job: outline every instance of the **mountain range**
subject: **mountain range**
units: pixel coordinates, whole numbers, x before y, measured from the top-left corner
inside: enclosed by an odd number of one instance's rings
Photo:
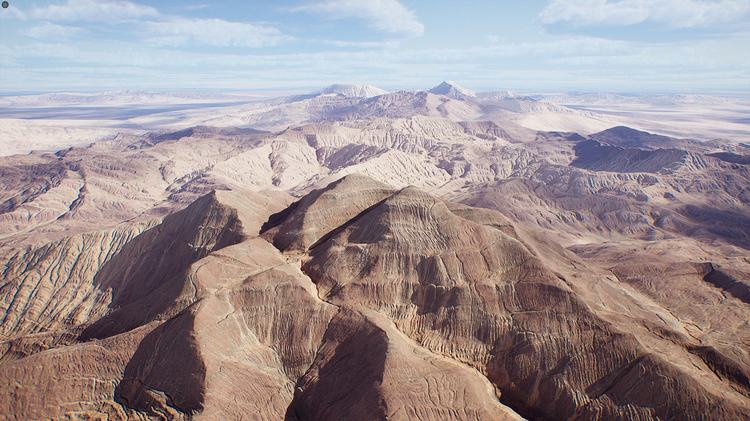
[[[572,419],[748,419],[750,410],[750,147],[725,139],[655,133],[624,125],[615,115],[506,92],[475,93],[448,81],[428,90],[386,92],[368,85],[336,85],[307,94],[127,117],[128,127],[86,142],[0,158],[0,402],[0,419],[264,419],[268,420],[409,419]]]

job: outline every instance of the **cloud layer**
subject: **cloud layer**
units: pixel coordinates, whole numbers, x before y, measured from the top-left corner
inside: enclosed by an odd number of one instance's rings
[[[226,47],[242,47],[257,48],[277,45],[290,38],[273,26],[246,22],[234,22],[217,18],[205,19],[163,14],[153,7],[124,0],[67,0],[62,3],[33,8],[27,13],[21,12],[23,19],[34,19],[43,21],[25,32],[28,36],[39,39],[67,38],[84,32],[82,28],[71,25],[88,23],[99,24],[138,23],[138,35],[144,42],[159,46],[173,46],[202,45]],[[207,5],[187,5],[188,10],[206,9]],[[52,22],[63,22],[71,24],[63,26]]]
[[[51,39],[49,38],[57,39],[66,38],[80,34],[84,32],[82,28],[71,26],[60,25],[48,22],[43,22],[40,24],[32,27],[27,31],[27,35],[33,38],[42,39]]]
[[[199,45],[249,47],[254,48],[277,45],[281,42],[290,38],[273,26],[239,22],[232,22],[220,19],[200,19],[177,17],[162,20],[145,22],[144,27],[146,33],[150,35],[149,41],[158,45],[169,45],[173,46],[188,45]]]
[[[357,18],[365,21],[373,28],[385,32],[395,34],[402,34],[410,36],[418,36],[424,34],[424,26],[417,18],[414,12],[408,9],[397,0],[325,0],[292,8],[292,11],[317,13],[335,19]]]
[[[729,22],[736,22],[748,17],[750,13],[750,0],[554,0],[540,12],[541,21],[546,24],[564,23],[576,26],[599,25],[610,25],[617,26],[630,25],[648,22],[667,25],[673,28],[682,28],[701,27]]]
[[[156,8],[127,1],[115,0],[69,0],[60,4],[52,4],[42,7],[32,9],[30,14],[32,18],[54,21],[86,21],[115,22],[124,21],[148,17],[155,17],[160,15]]]
[[[19,9],[12,6],[0,15],[5,42],[0,45],[0,90],[85,88],[164,89],[197,86],[204,88],[271,88],[312,87],[343,81],[366,81],[388,87],[420,87],[427,81],[454,79],[470,85],[518,89],[669,89],[750,91],[750,55],[746,54],[750,31],[741,24],[748,20],[748,0],[550,0],[545,4],[518,2],[523,14],[498,2],[467,2],[459,9],[447,0],[409,0],[408,7],[396,0],[291,0],[293,7],[281,7],[271,2],[244,7],[223,3],[206,4],[166,0],[153,7],[134,0],[29,0]]]

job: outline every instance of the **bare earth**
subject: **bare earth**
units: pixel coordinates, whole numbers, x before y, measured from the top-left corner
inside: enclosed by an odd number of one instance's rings
[[[477,94],[446,82],[429,91],[384,93],[376,88],[336,85],[314,94],[128,117],[129,131],[93,122],[81,127],[26,119],[4,131],[23,130],[54,150],[0,157],[0,419],[104,419],[425,420],[750,419],[750,151],[732,126],[732,136],[684,135],[665,121],[656,134],[634,129],[610,111],[563,107],[570,97],[546,101],[498,94]],[[49,128],[60,125],[74,138],[87,130],[104,130],[83,143]],[[33,100],[9,99],[25,105]]]

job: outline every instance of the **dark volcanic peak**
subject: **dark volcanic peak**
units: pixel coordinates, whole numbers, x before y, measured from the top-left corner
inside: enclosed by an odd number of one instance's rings
[[[550,131],[548,132],[537,132],[536,139],[538,141],[559,141],[574,142],[578,142],[586,140],[585,137],[575,132],[566,132]]]
[[[674,170],[684,163],[690,154],[686,151],[677,149],[663,149],[647,150],[605,145],[595,140],[590,139],[579,143],[575,147],[576,159],[570,164],[576,167],[598,171],[619,172],[629,173],[634,172],[660,173]]]
[[[264,131],[251,128],[241,128],[233,127],[225,128],[221,127],[199,126],[195,126],[171,132],[155,133],[149,133],[144,136],[141,142],[136,143],[137,146],[152,146],[161,142],[172,141],[176,141],[184,138],[195,137],[232,137],[253,136],[269,133]]]
[[[712,153],[706,155],[712,157],[717,158],[723,161],[736,164],[750,165],[750,156],[746,155],[742,155],[729,152],[718,152]]]
[[[659,135],[635,129],[625,126],[616,126],[594,134],[590,135],[591,138],[609,145],[632,148],[644,148],[648,149],[662,147],[671,145],[676,139],[666,136]]]

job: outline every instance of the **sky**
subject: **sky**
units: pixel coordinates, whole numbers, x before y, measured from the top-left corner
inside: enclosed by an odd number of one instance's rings
[[[10,8],[0,10],[0,93],[117,90],[121,89],[172,91],[201,90],[229,91],[310,90],[334,83],[368,83],[387,89],[422,89],[450,79],[475,90],[512,90],[522,92],[620,92],[745,93],[750,91],[750,0],[478,0],[462,2],[449,0],[360,0],[192,1],[56,0],[52,1],[10,0]]]

